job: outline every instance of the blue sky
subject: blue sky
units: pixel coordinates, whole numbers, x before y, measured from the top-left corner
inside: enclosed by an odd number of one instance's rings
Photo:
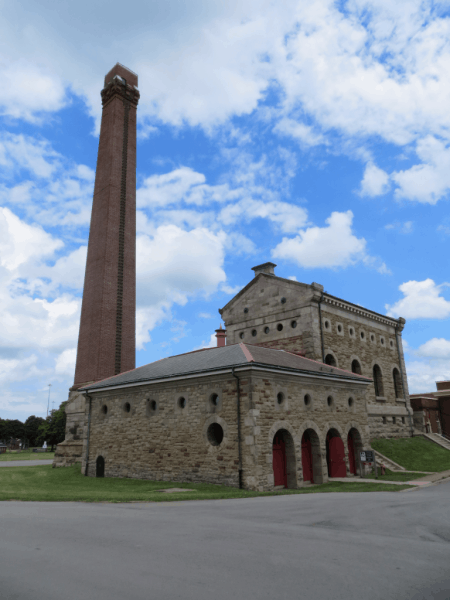
[[[73,376],[101,110],[100,93],[105,73],[119,61],[139,75],[137,190],[138,212],[137,365],[211,344],[221,318],[217,311],[253,277],[252,266],[271,260],[277,264],[277,275],[323,284],[328,292],[384,314],[407,318],[404,334],[410,390],[414,392],[433,390],[435,379],[450,379],[450,296],[447,260],[450,237],[448,202],[450,182],[450,2],[379,1],[328,2],[246,0],[139,2],[120,3],[99,1],[59,2],[23,0],[20,4],[0,1],[0,370],[0,418],[21,418],[46,414],[49,382],[55,407],[66,398]]]

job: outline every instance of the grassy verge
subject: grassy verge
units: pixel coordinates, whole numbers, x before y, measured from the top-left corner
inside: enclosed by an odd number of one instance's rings
[[[420,479],[426,475],[426,473],[408,472],[393,472],[386,468],[386,472],[384,476],[379,475],[378,481],[408,481]],[[365,479],[375,479],[375,474],[369,474],[365,475]]]
[[[5,453],[0,454],[0,462],[9,461],[34,460],[52,460],[54,456],[54,452],[45,452],[34,453],[30,451],[21,451],[23,452],[14,451],[10,452],[8,451]]]
[[[273,492],[253,492],[211,484],[159,482],[130,479],[103,478],[99,479],[81,476],[80,466],[53,469],[50,465],[0,469],[0,500],[43,501],[123,502],[136,501],[168,501],[239,498],[305,493],[391,491],[397,492],[410,486],[391,485],[380,483],[353,483],[333,482],[318,486],[313,486],[298,490],[285,490]],[[170,493],[163,493],[156,490],[174,487],[195,490],[190,492]]]
[[[423,471],[438,472],[450,469],[450,452],[427,439],[422,437],[415,437],[413,438],[387,439],[376,439],[371,441],[372,447],[388,458],[391,459],[405,468],[414,471]]]

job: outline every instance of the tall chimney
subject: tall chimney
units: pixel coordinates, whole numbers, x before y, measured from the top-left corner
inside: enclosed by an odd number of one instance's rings
[[[221,323],[219,329],[215,330],[216,332],[217,343],[217,347],[224,347],[226,344],[226,330],[222,329]]]
[[[254,271],[255,277],[261,273],[264,273],[270,275],[275,275],[275,274],[274,270],[277,265],[271,262],[267,262],[265,263],[251,268]]]
[[[86,267],[77,354],[74,389],[88,383],[97,381],[134,368],[135,362],[136,263],[136,113],[139,96],[137,75],[118,63],[106,75],[101,95],[103,106]]]

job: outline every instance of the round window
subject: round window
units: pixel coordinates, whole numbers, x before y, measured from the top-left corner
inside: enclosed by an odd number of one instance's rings
[[[215,407],[218,406],[219,402],[219,398],[218,394],[214,393],[213,393],[210,398],[210,400],[211,404]]]
[[[244,309],[244,313],[248,313],[249,311],[248,307],[245,307]]]
[[[342,331],[342,326],[339,324],[337,327],[338,332],[341,333]]]
[[[124,405],[124,411],[128,413],[130,412],[131,408],[131,406],[129,402],[126,402]]]
[[[241,332],[239,335],[240,339],[243,339],[244,337],[244,332]]]
[[[330,324],[328,320],[325,320],[324,325],[326,329],[329,329]]]
[[[286,303],[286,298],[284,297],[281,298],[281,303],[284,304]]]
[[[258,330],[254,329],[252,331],[252,335],[254,338],[257,334],[257,331]]]
[[[186,407],[186,399],[184,397],[180,397],[178,401],[178,406],[183,409]]]
[[[352,328],[349,329],[350,336],[353,336],[354,334],[354,329]]]
[[[351,407],[353,406],[354,402],[353,398],[350,397],[348,400],[348,406]]]
[[[107,405],[103,405],[101,409],[102,414],[106,415],[108,411],[108,409]]]
[[[223,428],[217,423],[212,423],[207,430],[207,438],[211,445],[215,446],[219,446],[223,439],[224,435]]]
[[[265,327],[264,332],[266,334],[268,334],[270,332],[270,328],[269,327]]]
[[[362,339],[366,338],[365,337],[365,334],[362,330],[360,333],[361,340]]]
[[[373,334],[371,334],[370,338],[373,343],[375,340],[375,338]]]
[[[283,403],[284,399],[284,394],[281,392],[280,391],[277,395],[277,402],[280,406]]]
[[[152,400],[149,402],[150,408],[152,411],[156,411],[157,407],[157,404],[155,400]]]
[[[332,407],[333,403],[333,399],[332,396],[328,396],[327,401],[327,403],[328,407]]]
[[[304,402],[305,406],[310,406],[312,401],[311,396],[308,394],[307,393],[304,397]]]
[[[277,330],[280,331],[284,330],[283,329],[283,326],[280,322],[277,326]]]
[[[295,320],[291,321],[291,328],[293,328],[293,329],[297,327],[297,322],[298,321]]]
[[[393,342],[394,341],[390,340],[390,347],[393,348],[394,346]]]
[[[384,344],[384,338],[381,338],[380,341],[383,346]]]

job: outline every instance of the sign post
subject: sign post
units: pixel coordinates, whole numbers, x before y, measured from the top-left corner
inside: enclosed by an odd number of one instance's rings
[[[363,477],[362,473],[363,469],[363,465],[365,465],[365,463],[374,463],[375,471],[375,478],[378,479],[378,474],[376,460],[375,452],[372,450],[363,450],[365,451],[360,451],[361,475],[360,474],[361,478]]]

